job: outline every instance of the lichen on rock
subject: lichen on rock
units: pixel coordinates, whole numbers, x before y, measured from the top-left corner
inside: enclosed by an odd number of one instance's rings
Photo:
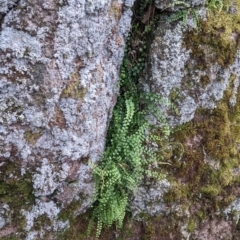
[[[239,48],[238,37],[240,32],[238,28],[239,10],[239,1],[230,2],[224,1],[222,10],[208,8],[209,1],[206,5],[191,1],[190,6],[194,8],[200,18],[198,29],[194,29],[193,20],[194,16],[190,14],[185,25],[180,21],[169,21],[170,16],[185,7],[165,10],[165,1],[156,1],[157,5],[162,11],[150,48],[149,60],[146,64],[145,72],[141,80],[141,86],[144,90],[156,93],[172,102],[170,106],[159,102],[158,106],[172,127],[172,133],[169,139],[170,144],[181,144],[185,151],[179,159],[179,149],[172,149],[172,156],[165,159],[166,165],[161,165],[161,171],[167,174],[167,179],[172,187],[162,196],[167,210],[158,216],[169,221],[174,218],[174,239],[217,239],[221,236],[230,239],[239,237],[238,225],[233,220],[238,218],[236,197],[239,190],[239,123]],[[150,218],[152,237],[156,236],[158,219]],[[171,239],[172,234],[163,227],[160,233],[165,233],[166,239]],[[223,217],[224,213],[229,216],[228,221]],[[211,233],[208,224],[212,227]]]
[[[14,222],[4,221],[2,233],[6,227],[11,227],[16,232],[25,229],[28,239],[42,238],[45,232],[49,227],[44,224],[40,232],[36,226],[36,219],[46,215],[52,232],[68,227],[65,223],[59,225],[57,219],[62,209],[67,207],[72,201],[79,201],[78,214],[86,210],[91,203],[93,186],[91,170],[86,161],[91,158],[93,162],[99,161],[104,149],[106,132],[118,92],[118,73],[123,56],[125,41],[130,29],[132,12],[130,8],[134,1],[95,1],[85,0],[57,1],[51,0],[47,2],[23,0],[24,1],[3,1],[0,5],[0,18],[2,18],[0,36],[0,132],[0,154],[1,164],[0,168],[5,178],[4,165],[17,162],[16,168],[20,170],[18,178],[23,178],[19,183],[25,184],[25,176],[31,175],[31,195],[35,200],[35,205],[32,201],[30,206],[9,204],[9,219],[13,218],[18,213],[27,220],[26,225],[19,225]],[[4,203],[7,192],[2,191],[1,200]],[[115,6],[119,6],[118,13],[111,11]]]
[[[89,159],[95,164],[99,161],[104,150],[106,133],[118,93],[119,68],[124,54],[125,41],[130,30],[133,0],[67,0],[52,0],[45,2],[34,0],[5,0],[0,3],[0,151],[0,238],[10,238],[14,235],[19,239],[66,239],[73,236],[77,239],[86,239],[85,231],[88,214],[77,216],[87,210],[92,203],[93,189],[92,170],[88,164]],[[158,107],[165,117],[172,130],[169,141],[168,154],[161,149],[158,154],[165,158],[160,170],[164,177],[157,181],[147,181],[139,185],[132,197],[131,208],[134,216],[147,221],[140,224],[133,221],[126,221],[122,232],[104,232],[103,239],[115,239],[117,234],[124,239],[140,239],[141,233],[144,239],[186,239],[192,237],[196,239],[218,239],[222,236],[238,237],[239,201],[235,199],[239,191],[240,173],[239,169],[240,133],[239,63],[240,53],[238,38],[240,33],[239,22],[239,0],[230,3],[222,9],[208,9],[209,2],[189,0],[185,4],[156,0],[154,6],[146,7],[146,19],[151,20],[150,14],[155,15],[159,20],[153,34],[153,42],[149,39],[150,51],[144,73],[140,81],[140,88],[160,95],[172,104],[163,104],[159,103]],[[188,7],[189,13],[185,26],[181,21],[170,21],[171,16]],[[194,12],[200,17],[198,30],[195,25]],[[126,54],[137,60],[136,49]],[[136,47],[143,46],[141,38],[137,43],[130,43]],[[208,225],[215,229],[210,234]],[[228,216],[228,223],[221,215]],[[83,224],[79,227],[78,221]]]

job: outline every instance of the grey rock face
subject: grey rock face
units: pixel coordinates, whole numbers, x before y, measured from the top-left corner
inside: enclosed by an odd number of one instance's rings
[[[203,62],[207,63],[207,68],[202,70],[199,66],[199,61],[195,58],[194,54],[190,48],[186,47],[186,32],[192,29],[193,25],[193,19],[189,16],[187,24],[183,29],[181,20],[177,25],[173,23],[168,23],[161,20],[155,33],[155,37],[150,50],[150,56],[145,76],[142,82],[143,88],[148,91],[150,90],[161,95],[163,98],[173,100],[178,110],[178,114],[174,113],[166,104],[159,106],[161,110],[169,121],[170,125],[175,126],[192,120],[197,108],[202,107],[207,109],[211,109],[215,108],[217,101],[223,98],[224,92],[229,85],[229,80],[232,75],[236,77],[233,83],[233,87],[232,96],[229,103],[233,106],[236,102],[236,95],[239,84],[239,79],[240,75],[239,68],[239,51],[237,51],[235,59],[233,63],[226,67],[221,66],[215,59],[216,55],[209,46],[203,44],[201,47],[204,52]],[[198,15],[204,18],[205,13],[203,9],[198,10]],[[207,84],[202,84],[205,78],[207,79]]]
[[[8,205],[6,204],[1,204],[0,209],[0,229],[4,227],[9,221],[9,219],[7,217],[9,209],[10,210]]]
[[[86,162],[90,159],[93,163],[99,160],[104,149],[105,135],[112,109],[116,101],[118,90],[118,72],[123,56],[125,40],[130,28],[133,1],[84,0],[52,1],[24,0],[20,1],[4,1],[0,3],[0,14],[4,13],[2,21],[0,36],[0,156],[2,165],[17,161],[23,177],[27,173],[31,173],[33,185],[33,195],[39,199],[31,209],[21,209],[22,214],[28,219],[25,228],[29,233],[28,239],[34,239],[35,233],[31,231],[35,219],[45,213],[53,221],[53,229],[65,228],[68,224],[55,221],[62,207],[67,205],[74,199],[83,200],[79,212],[83,211],[91,202],[92,190],[91,170]]]
[[[150,216],[154,216],[161,213],[166,213],[167,210],[166,205],[163,200],[163,195],[168,191],[171,186],[170,181],[169,183],[167,179],[162,179],[164,180],[159,180],[155,182],[148,182],[148,183],[138,187],[133,200],[131,204],[131,210],[133,211],[133,215],[135,218],[139,218],[142,213],[144,213]]]
[[[145,70],[145,74],[141,80],[142,88],[147,91],[156,93],[173,104],[171,106],[159,102],[159,108],[166,118],[168,123],[173,127],[178,126],[173,132],[171,141],[180,141],[184,149],[183,158],[178,161],[172,175],[174,180],[184,189],[186,183],[190,185],[199,172],[200,180],[204,176],[203,172],[194,170],[197,161],[199,165],[195,168],[201,169],[203,161],[206,168],[213,168],[218,174],[223,167],[222,159],[231,161],[235,158],[234,154],[226,158],[222,151],[220,155],[215,143],[209,147],[208,143],[216,140],[223,143],[228,130],[223,127],[229,125],[239,126],[237,121],[231,119],[232,115],[238,116],[239,110],[235,110],[239,104],[239,86],[240,70],[239,60],[240,56],[239,44],[236,40],[236,33],[240,33],[234,28],[235,19],[239,19],[239,4],[237,13],[226,9],[217,15],[216,12],[202,7],[200,2],[192,1],[191,6],[197,6],[193,9],[201,19],[199,31],[195,30],[193,14],[188,15],[186,26],[180,18],[174,21],[169,21],[172,9],[168,9],[168,13],[163,13],[154,34],[154,39],[151,45],[149,57]],[[199,221],[194,222],[192,229],[189,228],[189,223],[196,213],[199,205],[211,194],[202,192],[206,183],[199,181],[195,194],[199,195],[194,199],[181,195],[173,200],[179,204],[174,206],[171,198],[171,211],[182,218],[179,223],[181,236],[176,238],[189,239],[217,239],[222,238],[231,239],[234,235],[234,228],[239,220],[239,199],[234,200],[227,208],[217,208],[212,216],[207,215]],[[164,212],[164,204],[161,200],[161,194],[156,198],[157,202],[148,193],[148,185],[140,188],[134,203],[136,207],[135,212],[139,209],[143,212],[147,213]],[[186,176],[193,174],[194,178],[185,179],[184,171],[178,175],[178,169],[187,167]],[[156,6],[163,10],[169,3],[162,1],[156,1]],[[151,194],[156,197],[164,188],[158,189],[151,186]],[[231,165],[227,175],[233,178],[234,169]],[[230,137],[234,136],[236,129],[228,127]],[[231,188],[231,184],[224,185],[220,179],[217,185]],[[156,124],[158,124],[154,116],[149,116],[149,120]],[[211,119],[212,115],[219,116],[220,122]],[[235,142],[229,144],[239,154]],[[171,161],[175,162],[177,150],[172,156]],[[216,137],[222,127],[224,135]],[[225,213],[225,218],[220,218],[220,212]],[[238,193],[233,193],[232,198],[238,197]],[[213,121],[213,126],[204,123]],[[139,201],[143,199],[149,199],[149,202]],[[181,211],[181,205],[188,211]],[[223,114],[228,115],[224,121]],[[233,114],[228,116],[232,109]],[[220,193],[215,197],[219,199]],[[207,173],[207,178],[211,175]],[[179,125],[189,122],[185,125]],[[186,222],[181,220],[185,218]],[[211,189],[215,190],[216,186]]]

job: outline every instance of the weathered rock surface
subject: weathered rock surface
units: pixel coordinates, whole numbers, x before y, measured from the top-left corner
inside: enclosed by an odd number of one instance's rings
[[[1,212],[0,225],[1,229],[8,223],[14,224],[14,215],[22,215],[26,220],[22,227],[28,232],[26,239],[35,239],[44,235],[45,229],[57,231],[67,227],[69,222],[57,221],[59,212],[74,200],[80,202],[78,212],[84,211],[91,204],[92,189],[91,170],[88,165],[88,160],[95,162],[99,160],[104,148],[105,136],[112,109],[116,101],[118,90],[118,74],[123,55],[126,37],[130,29],[132,12],[130,8],[133,4],[132,0],[123,1],[93,0],[75,0],[41,1],[29,0],[11,1],[6,0],[0,3],[0,123],[0,139],[1,201],[9,205],[9,215],[5,218]],[[35,231],[36,219],[44,215],[51,220],[49,226],[42,228],[42,233]],[[9,194],[18,194],[20,204],[8,199]],[[7,234],[3,229],[0,236]]]
[[[228,102],[232,105],[236,104],[236,95],[239,82],[239,59],[240,55],[237,46],[237,34],[234,29],[229,29],[231,35],[226,39],[221,39],[225,46],[219,45],[219,49],[210,41],[214,41],[210,35],[208,40],[198,36],[196,32],[191,34],[189,31],[193,25],[193,20],[191,15],[189,15],[188,24],[183,28],[181,22],[176,25],[167,23],[169,19],[165,18],[165,23],[160,24],[155,33],[155,37],[151,46],[148,72],[146,77],[148,86],[145,85],[145,88],[161,94],[164,98],[173,100],[177,105],[179,113],[178,116],[167,113],[168,109],[161,109],[169,119],[171,125],[178,125],[192,120],[197,109],[200,107],[211,109],[215,108],[218,101],[223,98],[224,92],[229,87],[229,79],[234,76],[232,96]],[[206,19],[206,9],[200,9],[198,15]],[[212,28],[213,23],[209,23],[209,28]],[[208,35],[218,34],[216,32]],[[222,38],[226,37],[224,32]],[[202,40],[207,42],[200,42]]]
[[[119,69],[123,56],[126,36],[130,30],[133,0],[66,0],[51,1],[23,0],[5,0],[0,3],[0,185],[0,237],[8,239],[12,233],[16,239],[61,239],[58,234],[72,226],[69,235],[75,239],[86,239],[86,235],[80,233],[85,230],[88,223],[84,222],[84,217],[77,218],[81,225],[75,228],[68,222],[76,215],[83,212],[90,206],[93,192],[92,172],[87,161],[98,162],[103,152],[106,133],[112,110],[117,98]],[[132,215],[139,219],[144,219],[143,223],[132,222],[124,226],[122,233],[111,231],[102,235],[102,239],[118,239],[118,233],[124,239],[200,239],[240,239],[239,224],[240,209],[239,205],[240,181],[239,161],[240,143],[240,106],[239,89],[240,65],[239,38],[240,4],[239,0],[221,11],[208,8],[205,1],[186,1],[189,6],[186,26],[181,21],[181,17],[175,21],[169,22],[171,16],[187,8],[184,4],[171,5],[174,1],[155,0],[156,14],[160,19],[156,28],[144,74],[140,86],[147,91],[157,93],[173,105],[159,103],[159,107],[172,129],[169,146],[159,151],[165,158],[160,172],[167,178],[157,181],[147,181],[137,189],[131,203]],[[201,19],[196,27],[195,13]],[[154,118],[150,116],[150,121],[155,122]],[[154,13],[151,7],[149,13]]]
[[[155,204],[154,200],[145,205],[144,198],[149,186],[136,197],[138,206],[143,206],[142,213],[149,214],[149,209],[156,209],[157,205],[162,218],[169,222],[169,229],[162,227],[159,231],[159,219],[152,220],[148,218],[148,223],[144,230],[149,239],[239,239],[239,163],[239,145],[240,139],[239,130],[239,108],[240,46],[238,41],[240,32],[237,22],[239,20],[240,2],[236,0],[227,6],[218,6],[214,9],[210,7],[211,0],[207,4],[200,1],[187,1],[191,7],[178,6],[173,9],[166,7],[174,1],[156,1],[156,7],[162,10],[167,10],[162,12],[150,48],[149,60],[146,64],[145,73],[141,81],[142,89],[159,94],[166,102],[170,100],[171,104],[159,103],[159,107],[169,123],[173,127],[169,145],[173,155],[164,160],[169,165],[161,166],[169,181],[170,189],[164,196],[165,212],[160,208],[161,204]],[[182,21],[185,17],[175,17],[175,21],[170,21],[171,17],[182,9],[188,9],[186,25]],[[175,143],[178,147],[182,145],[184,152],[179,158],[180,148],[172,148]],[[149,116],[150,121],[157,124],[156,118]],[[196,27],[196,14],[201,19]]]

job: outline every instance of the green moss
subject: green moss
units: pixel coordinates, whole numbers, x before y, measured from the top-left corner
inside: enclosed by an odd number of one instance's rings
[[[72,73],[70,79],[70,84],[64,89],[63,90],[61,94],[61,98],[73,98],[77,100],[82,100],[84,97],[86,93],[86,89],[82,87],[80,87],[79,79],[78,74],[74,73]]]
[[[205,75],[206,76],[201,76],[200,81],[201,84],[204,89],[210,82],[209,76]]]
[[[34,221],[34,230],[40,232],[43,228],[44,230],[47,226],[51,226],[51,221],[47,215],[45,214],[42,215],[37,217]]]
[[[6,99],[6,105],[8,106],[4,111],[2,114],[4,121],[6,121],[6,117],[5,116],[4,118],[5,114],[10,115],[14,115],[17,119],[18,122],[20,122],[23,120],[19,117],[22,115],[23,111],[22,106],[16,104],[14,100],[10,98],[8,99]]]
[[[10,162],[5,162],[0,168],[1,173],[0,178],[0,202],[3,202],[9,205],[10,210],[11,208],[10,216],[9,216],[12,220],[12,224],[18,228],[18,229],[22,229],[25,225],[25,217],[21,213],[21,209],[27,209],[34,204],[34,196],[32,193],[33,191],[31,175],[30,173],[26,173],[23,175],[21,175],[20,170],[20,166],[14,163]]]
[[[135,235],[136,237],[136,229],[138,229],[140,224],[138,223],[140,222],[134,221],[131,219],[127,219],[129,220],[125,221],[123,228],[121,231],[120,235],[119,240],[121,239],[123,240],[128,239],[132,239]]]
[[[70,221],[74,219],[76,214],[76,211],[81,207],[82,201],[72,201],[66,208],[62,209],[59,215],[58,216],[59,219],[63,221],[67,221],[68,220]]]
[[[19,233],[16,237],[16,234],[12,234],[8,236],[5,236],[1,237],[1,240],[15,240],[24,239],[27,237],[21,234],[20,236]]]
[[[156,232],[154,226],[151,222],[147,222],[146,224],[145,222],[145,229],[144,233],[143,240],[150,240],[155,236]]]
[[[195,229],[197,224],[196,221],[197,220],[191,219],[188,221],[187,227],[187,231],[190,233],[192,233]]]
[[[220,192],[221,190],[221,186],[211,185],[207,186],[205,186],[200,189],[201,192],[205,195],[213,197],[217,196]]]
[[[233,73],[229,79],[229,87],[225,92],[224,97],[217,105],[215,109],[210,110],[198,108],[193,120],[174,129],[170,139],[174,142],[180,142],[184,147],[184,153],[181,159],[178,156],[178,151],[172,151],[171,165],[161,165],[162,171],[168,172],[168,179],[172,184],[172,188],[165,194],[164,199],[166,203],[171,205],[174,203],[184,207],[186,202],[191,202],[190,215],[190,219],[187,226],[188,231],[191,232],[199,223],[203,221],[211,215],[223,209],[233,201],[238,191],[238,187],[240,179],[239,170],[238,172],[240,161],[239,155],[240,149],[240,89],[237,95],[237,103],[234,107],[228,103],[232,95],[233,83],[236,77]],[[185,221],[189,218],[186,214],[183,220]],[[193,220],[191,216],[195,216]]]
[[[118,22],[122,14],[122,4],[121,4],[116,1],[113,2],[108,14],[111,16],[111,15],[114,16],[114,17]]]
[[[91,209],[87,211],[88,212],[82,214],[78,214],[78,211],[82,204],[82,200],[80,201],[74,201],[72,202],[63,209],[58,216],[58,219],[62,221],[69,221],[70,227],[64,231],[59,233],[58,235],[58,239],[61,240],[65,240],[69,239],[73,240],[86,239],[86,240],[95,239],[95,235],[94,234],[89,237],[87,236],[87,232],[89,221],[90,218],[91,220]],[[94,229],[96,226],[95,224]]]
[[[182,222],[183,219],[173,213],[167,216],[160,215],[153,217],[146,218],[145,221],[147,223],[143,223],[143,230],[140,236],[142,237],[141,239],[147,240],[164,239],[162,240],[173,239],[182,239],[180,225],[179,223]]]
[[[180,94],[180,89],[178,88],[172,88],[169,95],[169,98],[172,104],[176,103],[177,101],[178,100],[179,100],[181,95]]]
[[[188,185],[186,185],[179,183],[175,181],[173,183],[173,181],[171,182],[172,186],[171,188],[164,196],[164,201],[169,204],[170,204],[177,201],[178,200],[180,200],[184,198],[188,198],[191,193]]]
[[[0,168],[2,173],[5,173],[0,175],[0,195],[1,201],[6,203],[8,204],[13,208],[18,208],[23,206],[30,205],[34,202],[34,197],[32,193],[33,190],[32,185],[31,175],[28,173],[22,176],[18,168],[15,164],[10,162],[11,163],[6,163],[1,166]],[[19,196],[17,197],[12,197],[14,196]]]
[[[196,215],[200,221],[201,223],[206,217],[205,212],[202,210],[198,210],[200,211],[197,211]]]
[[[233,82],[237,76],[233,75],[229,79],[229,86],[225,93],[224,98],[218,103],[216,108],[211,110],[203,109],[199,108],[196,112],[193,120],[174,129],[170,139],[174,142],[180,142],[184,147],[184,153],[182,158],[178,158],[178,151],[172,151],[171,165],[161,165],[162,171],[168,172],[168,179],[172,183],[172,187],[164,197],[165,202],[171,205],[174,203],[184,207],[186,202],[191,202],[190,219],[187,226],[188,231],[192,232],[199,223],[206,219],[209,215],[214,214],[218,211],[223,209],[231,203],[235,198],[240,180],[240,176],[238,171],[240,162],[239,154],[240,132],[240,89],[237,95],[237,103],[234,107],[228,103],[232,95]],[[189,218],[186,214],[183,221],[185,221]],[[191,216],[195,216],[193,220]]]
[[[226,8],[220,12],[216,11],[208,11],[208,16],[206,21],[200,21],[200,31],[194,31],[186,33],[185,43],[187,48],[192,50],[192,55],[191,59],[195,59],[197,61],[197,65],[199,69],[207,69],[213,62],[217,62],[219,64],[223,67],[226,67],[233,63],[236,57],[237,51],[239,49],[238,36],[240,32],[239,21],[240,23],[240,11],[236,11],[233,13],[229,13],[228,9]],[[234,4],[236,6],[237,10],[240,9],[240,1],[236,0]]]
[[[35,132],[30,131],[26,131],[24,135],[25,138],[28,143],[28,144],[35,145],[38,139],[41,137],[42,133],[41,131]]]
[[[31,49],[28,47],[26,47],[24,53],[23,54],[25,58],[28,58],[30,55]]]
[[[73,202],[64,210],[60,213],[59,218],[62,220],[69,220],[70,224],[70,227],[65,231],[58,234],[57,239],[61,240],[65,240],[69,239],[74,240],[85,239],[87,240],[94,239],[96,238],[87,237],[87,231],[89,220],[91,217],[89,213],[89,211],[83,214],[82,214],[75,216],[74,213],[79,206],[79,203],[75,202]],[[72,213],[69,211],[73,210],[73,212]]]

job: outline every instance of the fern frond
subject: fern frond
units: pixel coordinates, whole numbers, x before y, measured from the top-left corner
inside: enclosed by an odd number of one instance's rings
[[[198,14],[195,9],[192,9],[193,20],[194,22],[194,26],[197,31],[199,30],[199,18]]]
[[[173,2],[173,3],[168,5],[168,7],[180,6],[184,6],[184,7],[188,8],[191,6],[189,4],[183,1],[177,1]]]
[[[224,0],[209,0],[207,3],[207,7],[210,9],[218,9],[218,12],[221,12],[224,6],[223,1]]]
[[[164,104],[164,100],[158,95],[145,93],[141,94],[137,86],[138,76],[144,66],[140,60],[136,63],[127,55],[124,60],[120,70],[120,90],[121,96],[118,100],[113,112],[109,130],[107,136],[106,149],[98,165],[90,164],[93,171],[93,178],[95,183],[94,190],[94,207],[91,220],[88,229],[88,237],[92,228],[93,221],[97,221],[96,233],[96,237],[99,237],[103,227],[109,227],[114,224],[121,229],[128,204],[128,197],[134,191],[145,175],[146,171],[152,163],[157,162],[156,150],[152,149],[148,145],[149,136],[148,132],[151,127],[147,121],[147,116],[151,113],[155,114],[155,118],[163,125],[163,134],[168,135],[169,128],[157,106],[159,104]],[[181,1],[175,1],[175,6],[183,4],[185,6]],[[152,172],[152,176],[160,177],[158,173]]]

